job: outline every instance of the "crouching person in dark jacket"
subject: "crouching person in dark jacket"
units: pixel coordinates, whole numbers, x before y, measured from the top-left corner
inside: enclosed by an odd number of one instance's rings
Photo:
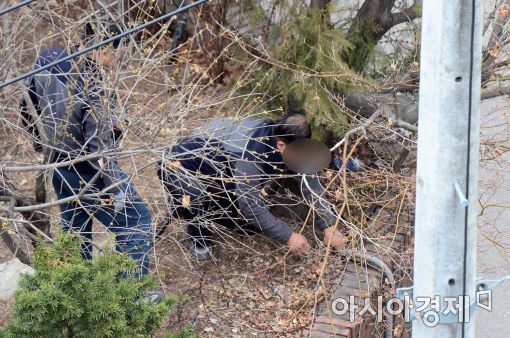
[[[261,231],[266,235],[286,245],[294,252],[305,253],[310,250],[310,245],[304,236],[293,231],[287,223],[271,214],[261,197],[262,189],[265,183],[285,172],[282,155],[288,144],[295,140],[310,138],[311,132],[305,116],[299,113],[287,116],[276,122],[271,120],[249,118],[241,121],[225,118],[214,120],[179,141],[166,156],[160,168],[159,175],[169,195],[168,203],[174,216],[185,219],[188,224],[187,231],[191,239],[187,247],[195,257],[200,260],[211,258],[212,229],[216,226],[229,229],[245,229]],[[334,213],[327,207],[315,202],[313,217],[315,222],[325,231],[325,243],[330,242],[335,249],[341,250],[344,246],[344,237],[332,227],[336,220]],[[317,177],[308,177],[308,186],[302,186],[302,194],[306,201],[311,204],[317,195],[322,195],[322,188]]]
[[[130,181],[130,177],[121,170],[116,160],[102,153],[118,149],[118,133],[116,114],[115,95],[107,95],[105,88],[106,73],[122,50],[120,44],[114,42],[91,52],[77,65],[70,61],[59,64],[28,79],[26,85],[29,90],[30,103],[25,100],[26,96],[21,101],[21,109],[26,126],[36,128],[29,112],[29,105],[36,111],[42,123],[44,136],[37,134],[39,145],[47,148],[51,152],[50,161],[56,163],[57,167],[53,174],[53,184],[56,194],[60,201],[61,221],[64,231],[76,231],[84,237],[83,256],[90,259],[92,251],[92,225],[94,220],[99,221],[115,234],[117,251],[128,254],[138,262],[140,270],[137,277],[148,273],[148,257],[152,240],[151,215],[149,210]],[[33,68],[40,67],[67,56],[68,52],[62,48],[51,48],[40,53]],[[94,32],[91,26],[87,24],[86,44],[89,45],[120,33],[115,26],[111,26],[107,32]],[[97,158],[83,161],[82,157],[98,154]]]

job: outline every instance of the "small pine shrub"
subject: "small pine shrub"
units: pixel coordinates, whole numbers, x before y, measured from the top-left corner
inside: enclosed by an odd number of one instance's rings
[[[305,112],[311,124],[314,138],[323,139],[331,134],[338,136],[343,135],[349,128],[348,114],[338,98],[343,94],[367,81],[351,70],[341,56],[350,51],[352,46],[342,31],[331,27],[321,19],[319,10],[312,10],[301,2],[292,1],[281,5],[281,11],[289,15],[281,15],[279,24],[272,25],[265,46],[270,56],[270,62],[261,61],[248,73],[242,72],[240,78],[232,78],[243,94],[252,94],[245,97],[243,105],[256,106],[271,112],[291,109]],[[246,65],[251,58],[248,54]],[[243,55],[241,50],[239,55]]]
[[[82,259],[80,252],[80,237],[72,234],[61,234],[53,245],[40,243],[35,250],[33,265],[36,274],[22,276],[18,289],[15,293],[12,319],[8,327],[0,332],[0,337],[11,337],[15,338],[26,337],[50,337],[54,338],[65,337],[84,337],[88,338],[101,337],[152,337],[160,327],[162,321],[177,303],[177,298],[167,297],[159,304],[151,303],[143,300],[144,294],[157,286],[156,277],[146,276],[138,280],[133,277],[137,270],[136,262],[125,254],[109,252],[100,255],[91,260]],[[192,337],[191,331],[188,329],[176,337]],[[126,273],[128,277],[121,277],[121,273]]]
[[[179,332],[177,334],[173,333],[168,333],[163,337],[166,338],[200,338],[200,335],[194,333],[191,326],[186,326]]]

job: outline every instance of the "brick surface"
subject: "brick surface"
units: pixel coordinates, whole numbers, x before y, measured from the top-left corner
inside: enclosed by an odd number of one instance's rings
[[[312,335],[312,337],[316,337],[313,334],[316,332],[320,332],[328,334],[331,336],[342,337],[346,337],[351,338],[352,336],[352,332],[351,328],[346,328],[341,326],[337,326],[333,324],[316,323],[313,328]]]
[[[363,316],[356,315],[354,322],[349,321],[349,311],[340,316],[334,313],[331,308],[332,300],[341,297],[348,300],[350,296],[354,296],[355,304],[363,303],[363,298],[375,298],[384,290],[389,288],[379,270],[365,264],[360,259],[347,261],[343,272],[336,282],[337,286],[333,288],[326,303],[322,306],[322,310],[315,319],[311,330],[302,331],[303,337],[322,338],[371,338],[380,337],[384,330],[384,324],[376,323],[376,319],[368,313]],[[407,280],[406,275],[410,272],[401,269],[403,261],[399,254],[406,250],[413,232],[411,222],[404,222],[401,218],[397,226],[390,223],[396,221],[395,217],[384,210],[371,219],[376,221],[370,225],[370,231],[377,235],[376,242],[380,245],[389,247],[385,250],[381,250],[370,243],[365,243],[364,250],[368,253],[380,257],[392,270],[397,280]],[[361,307],[354,312],[358,313],[362,308]]]

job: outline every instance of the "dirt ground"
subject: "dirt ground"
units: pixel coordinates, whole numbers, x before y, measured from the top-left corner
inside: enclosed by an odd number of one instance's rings
[[[181,229],[173,228],[177,235],[171,235],[172,240],[163,239],[155,248],[159,254],[159,273],[163,273],[162,282],[166,291],[171,294],[183,295],[188,299],[183,302],[176,313],[172,314],[167,325],[173,327],[187,323],[194,323],[197,331],[205,336],[218,337],[245,337],[249,336],[268,337],[298,337],[301,329],[309,324],[310,316],[319,300],[325,296],[324,289],[318,282],[317,277],[320,271],[321,255],[318,250],[308,257],[284,257],[285,252],[259,235],[254,237],[236,236],[235,240],[220,240],[214,249],[215,261],[200,263],[194,262],[179,244],[173,241],[177,238],[183,238]],[[342,272],[342,261],[333,258],[328,266],[325,279],[332,280]]]

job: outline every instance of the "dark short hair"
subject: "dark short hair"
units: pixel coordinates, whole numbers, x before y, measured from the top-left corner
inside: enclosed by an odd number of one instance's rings
[[[274,137],[275,136],[287,144],[295,140],[300,139],[311,138],[311,129],[309,124],[305,115],[301,113],[293,113],[285,116],[277,121],[274,133]]]
[[[121,34],[122,32],[117,25],[113,24],[108,26],[104,31],[97,32],[94,28],[90,22],[87,23],[85,28],[83,40],[85,45],[88,46],[95,43],[106,40],[117,35]],[[121,40],[124,38],[120,38],[105,46],[111,45],[116,50],[121,44]]]

